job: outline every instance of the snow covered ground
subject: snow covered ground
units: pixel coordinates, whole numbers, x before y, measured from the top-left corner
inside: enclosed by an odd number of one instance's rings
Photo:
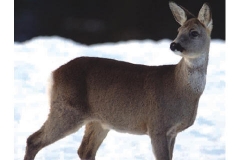
[[[24,43],[15,43],[14,46],[14,160],[23,160],[27,137],[40,128],[47,117],[49,110],[47,94],[47,80],[52,70],[76,57],[83,56],[90,56],[110,58],[126,61],[139,64],[153,65],[174,64],[181,59],[169,50],[170,40],[153,41],[149,40],[139,41],[131,41],[115,43],[110,43],[87,46],[59,37],[38,37]],[[225,160],[225,137],[224,133],[225,123],[225,66],[225,41],[219,40],[212,40],[211,44],[208,71],[206,88],[200,100],[197,117],[194,125],[179,134],[176,140],[173,159],[178,160]],[[96,157],[97,160],[145,160],[154,159],[152,151],[149,137],[126,134],[111,131],[101,145]],[[81,142],[84,130],[84,127],[77,132],[41,150],[36,156],[35,160],[79,160],[77,150]]]

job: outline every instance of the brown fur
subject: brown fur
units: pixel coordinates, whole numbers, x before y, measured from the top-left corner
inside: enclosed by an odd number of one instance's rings
[[[182,45],[185,49],[180,55],[184,58],[176,65],[152,66],[139,65],[103,58],[83,57],[77,58],[60,67],[52,73],[52,79],[50,101],[50,112],[47,120],[41,128],[27,139],[27,143],[26,152],[24,160],[33,160],[38,151],[44,147],[76,131],[86,123],[86,128],[82,143],[78,150],[79,157],[83,160],[94,160],[98,149],[110,129],[139,135],[147,134],[150,136],[154,154],[157,160],[171,160],[175,141],[177,134],[193,124],[197,113],[198,102],[205,86],[211,30],[208,23],[211,23],[208,17],[208,22],[200,22],[198,17],[185,21],[178,19],[182,23],[177,38],[173,41]],[[174,14],[180,14],[181,7],[170,1],[170,7]],[[191,29],[197,30],[200,34],[199,37],[192,39],[189,35]],[[209,13],[208,6],[204,4],[205,18]],[[180,16],[174,16],[180,18],[185,16]]]

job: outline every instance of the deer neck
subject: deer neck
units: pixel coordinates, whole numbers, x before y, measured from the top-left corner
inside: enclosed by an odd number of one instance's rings
[[[207,54],[203,54],[200,56],[196,58],[189,58],[183,57],[176,67],[175,74],[178,86],[185,90],[191,91],[192,93],[196,93],[201,95],[205,87],[206,81],[206,77],[208,61],[208,52]]]

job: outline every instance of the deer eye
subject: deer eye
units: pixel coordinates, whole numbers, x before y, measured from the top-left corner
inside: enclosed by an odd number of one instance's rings
[[[195,37],[199,36],[199,33],[197,31],[193,30],[190,31],[190,36],[195,38]]]

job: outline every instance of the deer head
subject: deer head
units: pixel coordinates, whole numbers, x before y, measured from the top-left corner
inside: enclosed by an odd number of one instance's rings
[[[200,10],[197,18],[185,8],[173,2],[170,2],[169,5],[175,19],[181,26],[178,29],[178,34],[174,41],[172,42],[170,46],[171,50],[175,52],[177,54],[185,58],[196,58],[201,56],[209,52],[210,36],[212,29],[212,18],[210,8],[208,4],[206,3],[205,2]]]

